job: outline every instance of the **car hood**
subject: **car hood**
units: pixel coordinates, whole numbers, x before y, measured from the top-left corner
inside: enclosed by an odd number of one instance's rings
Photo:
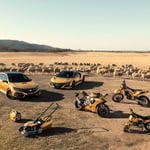
[[[14,87],[24,89],[34,88],[39,85],[32,81],[30,82],[22,82],[16,83],[18,82],[14,83],[10,83],[11,86]]]
[[[64,78],[56,77],[52,77],[51,80],[51,82],[59,83],[63,83],[70,82],[74,79],[72,78]]]

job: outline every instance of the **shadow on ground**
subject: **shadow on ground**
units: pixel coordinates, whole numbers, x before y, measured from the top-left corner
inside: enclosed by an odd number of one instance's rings
[[[114,119],[113,118],[115,119],[118,118],[128,118],[130,114],[126,113],[123,113],[123,111],[112,111],[110,114],[110,118]]]
[[[63,127],[51,127],[50,129],[43,131],[43,133],[39,136],[50,136],[62,134],[73,132],[76,132],[76,129],[69,128]]]
[[[131,129],[130,132],[126,132],[124,133],[131,134],[146,134],[150,135],[150,131],[143,131],[139,129]]]
[[[25,123],[29,121],[34,121],[31,119],[22,119],[19,121],[15,123]]]
[[[26,101],[39,102],[52,102],[59,101],[64,99],[64,94],[59,93],[45,90],[41,90],[41,95],[38,97],[28,97],[22,100],[22,101]]]
[[[101,82],[89,81],[85,81],[84,83],[79,85],[72,89],[75,90],[85,90],[94,88],[102,86],[104,83],[105,82]]]
[[[127,100],[120,102],[126,104],[131,104],[138,105],[137,101],[134,100],[130,101],[132,100],[125,101]]]

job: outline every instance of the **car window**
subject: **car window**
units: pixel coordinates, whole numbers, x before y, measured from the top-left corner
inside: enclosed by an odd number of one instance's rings
[[[7,76],[4,74],[0,74],[0,80],[5,81],[7,81]]]
[[[8,74],[9,81],[12,82],[28,82],[32,80],[30,79],[26,76],[27,75],[22,74]]]
[[[71,72],[67,71],[62,71],[64,72],[60,72],[60,73],[56,75],[56,77],[67,78],[72,78],[73,76],[73,72],[69,71]]]

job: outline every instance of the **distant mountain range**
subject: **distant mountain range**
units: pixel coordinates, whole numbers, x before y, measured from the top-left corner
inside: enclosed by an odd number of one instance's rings
[[[63,49],[50,46],[46,45],[35,44],[22,41],[14,40],[0,40],[0,52],[56,52],[71,51],[70,49]]]

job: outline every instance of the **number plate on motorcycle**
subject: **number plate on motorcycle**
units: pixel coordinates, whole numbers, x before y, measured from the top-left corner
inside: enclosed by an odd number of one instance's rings
[[[129,117],[129,121],[132,121],[132,117],[133,118],[131,114]]]

